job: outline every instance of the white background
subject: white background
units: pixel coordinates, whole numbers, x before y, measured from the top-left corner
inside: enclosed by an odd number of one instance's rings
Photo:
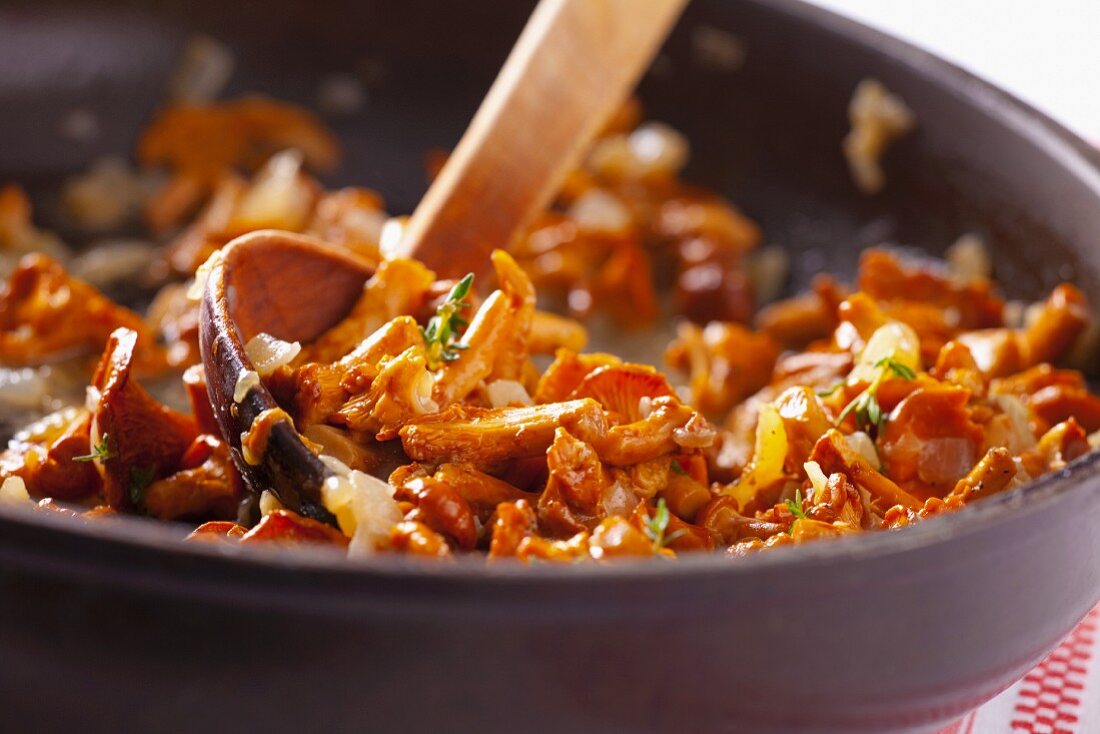
[[[1090,141],[1100,145],[1100,0],[811,0],[821,5],[893,34],[952,61],[1010,91],[1056,119]]]

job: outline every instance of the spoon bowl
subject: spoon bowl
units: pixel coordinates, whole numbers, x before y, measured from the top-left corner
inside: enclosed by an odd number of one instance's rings
[[[234,398],[238,385],[256,370],[244,348],[252,337],[262,332],[285,341],[309,342],[340,321],[357,301],[372,270],[362,262],[311,237],[266,229],[239,237],[224,248],[208,274],[200,312],[200,346],[210,399],[220,428],[249,487],[257,491],[270,488],[283,504],[310,518],[332,522],[332,516],[319,502],[319,489],[329,472],[288,421],[277,421],[258,465],[243,460],[240,440],[262,413],[279,407],[266,385],[257,380],[239,402]]]

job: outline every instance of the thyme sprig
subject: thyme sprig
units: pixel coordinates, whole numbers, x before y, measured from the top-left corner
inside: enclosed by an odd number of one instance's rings
[[[786,531],[788,535],[792,535],[795,526],[799,520],[808,518],[802,508],[803,497],[800,489],[796,489],[795,498],[785,500],[785,504],[788,511],[792,514],[794,518]]]
[[[144,501],[145,490],[152,484],[155,477],[156,468],[153,464],[145,467],[131,466],[129,474],[128,494],[132,505],[136,508],[140,508]]]
[[[802,508],[803,498],[800,488],[796,490],[794,499],[787,499],[785,503],[788,509],[795,518],[796,520],[801,519],[805,519],[806,515]]]
[[[106,461],[117,456],[116,452],[110,450],[109,445],[109,435],[104,433],[99,443],[91,447],[90,453],[83,455],[73,456],[72,460],[78,462],[87,462],[97,460]]]
[[[891,357],[884,357],[873,364],[880,371],[866,388],[845,406],[834,423],[838,428],[850,414],[854,413],[857,429],[869,431],[873,428],[881,434],[888,417],[877,400],[878,389],[886,379],[892,375],[905,380],[915,379],[916,374],[911,368]]]
[[[466,349],[466,345],[459,343],[459,331],[465,328],[470,323],[460,314],[471,306],[467,298],[471,289],[474,276],[471,272],[453,286],[446,299],[437,309],[436,314],[421,331],[426,344],[429,367],[434,370],[446,363],[458,360],[460,350]]]
[[[684,531],[680,530],[666,535],[667,530],[670,519],[670,513],[664,498],[659,498],[653,516],[648,518],[644,527],[644,531],[647,536],[652,541],[655,551],[659,551],[666,547],[672,542],[683,535]]]

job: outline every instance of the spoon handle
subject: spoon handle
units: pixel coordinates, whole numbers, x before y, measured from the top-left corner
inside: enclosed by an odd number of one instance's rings
[[[688,0],[542,0],[532,15],[513,50],[456,149],[416,209],[395,255],[420,258],[442,277],[460,277],[470,271],[480,274],[487,270],[490,250],[508,246],[514,236],[546,207],[595,135],[633,89]]]

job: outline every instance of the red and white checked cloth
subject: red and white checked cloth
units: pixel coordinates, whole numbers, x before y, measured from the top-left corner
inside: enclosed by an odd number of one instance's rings
[[[1100,606],[1097,606],[1054,652],[1021,680],[984,706],[955,723],[941,730],[938,734],[1095,734],[1100,731]]]

